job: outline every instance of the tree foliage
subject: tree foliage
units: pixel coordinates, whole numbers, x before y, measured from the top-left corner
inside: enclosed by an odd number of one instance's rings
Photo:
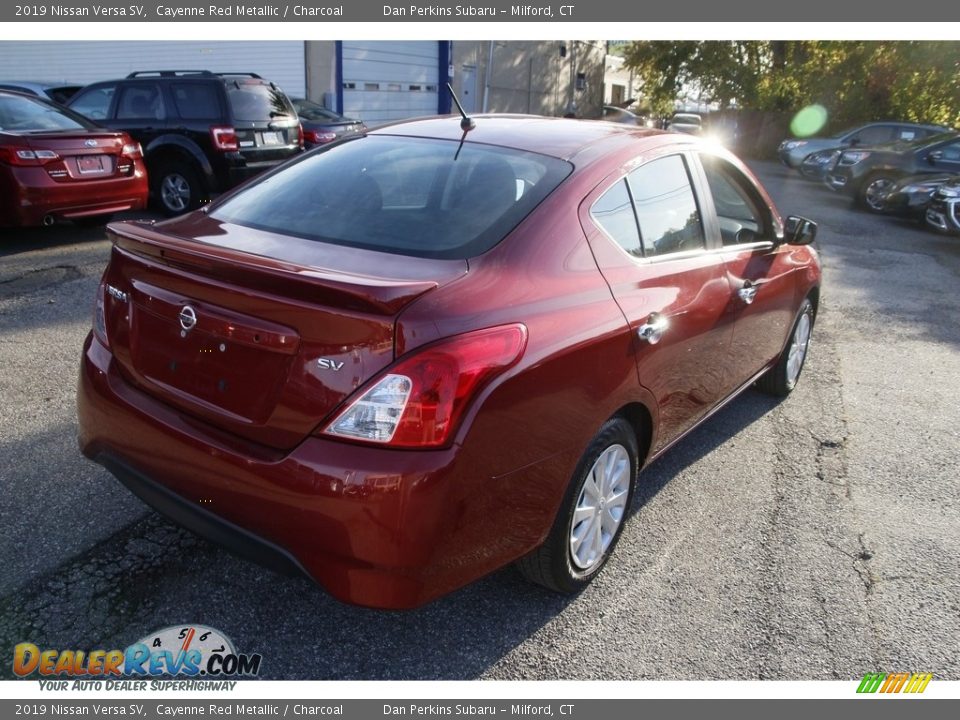
[[[642,41],[633,43],[624,50],[626,64],[637,72],[643,83],[643,93],[650,108],[665,114],[673,109],[675,100],[687,96],[718,103],[722,110],[733,105],[746,110],[793,112],[816,102],[827,108],[833,126],[873,120],[894,119],[960,126],[960,42],[874,41]]]

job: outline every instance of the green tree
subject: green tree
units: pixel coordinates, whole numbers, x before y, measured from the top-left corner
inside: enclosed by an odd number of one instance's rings
[[[826,107],[833,127],[877,119],[897,119],[960,126],[960,42],[874,41],[640,41],[624,48],[626,63],[636,71],[643,82],[643,91],[653,109],[668,114],[676,100],[692,92],[725,109],[734,103],[744,110],[790,113],[815,102]]]

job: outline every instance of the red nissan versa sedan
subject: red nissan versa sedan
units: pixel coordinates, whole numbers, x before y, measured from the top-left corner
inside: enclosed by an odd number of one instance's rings
[[[114,246],[96,301],[94,329],[84,345],[78,404],[81,449],[153,507],[191,529],[270,565],[305,572],[341,601],[390,609],[417,606],[515,560],[529,578],[557,591],[575,592],[599,573],[623,528],[638,471],[751,383],[780,396],[791,392],[801,372],[817,307],[821,277],[812,222],[792,216],[785,224],[749,170],[731,154],[698,138],[607,123],[528,117],[480,116],[466,133],[454,117],[411,121],[355,136],[308,153],[199,211],[171,221],[112,223]]]
[[[148,187],[140,146],[125,133],[101,128],[77,113],[39,98],[11,91],[0,91],[0,226],[50,225],[61,219],[80,221],[100,220],[116,212],[146,207]]]

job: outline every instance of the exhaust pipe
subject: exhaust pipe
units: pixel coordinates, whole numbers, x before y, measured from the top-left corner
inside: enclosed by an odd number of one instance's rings
[[[55,219],[52,214],[48,214],[43,217],[42,222],[43,226],[50,226],[55,223]]]

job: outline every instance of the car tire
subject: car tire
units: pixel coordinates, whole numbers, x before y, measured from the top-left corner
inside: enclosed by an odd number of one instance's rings
[[[517,562],[520,572],[529,580],[556,592],[567,594],[579,591],[592,581],[602,569],[620,537],[633,496],[639,458],[637,437],[632,425],[622,417],[614,417],[607,421],[593,439],[575,469],[548,537],[542,545]]]
[[[861,185],[858,191],[856,200],[858,205],[871,212],[880,214],[886,211],[879,198],[895,184],[896,179],[889,175],[881,173],[868,176]]]
[[[763,392],[778,397],[785,397],[793,391],[799,379],[808,352],[810,339],[815,317],[815,311],[812,303],[808,297],[803,301],[786,347],[775,365],[757,381],[756,387]]]
[[[159,165],[155,170],[148,173],[151,179],[153,198],[158,208],[164,215],[172,217],[198,208],[200,204],[208,199],[206,191],[196,170],[184,161],[167,161]]]

